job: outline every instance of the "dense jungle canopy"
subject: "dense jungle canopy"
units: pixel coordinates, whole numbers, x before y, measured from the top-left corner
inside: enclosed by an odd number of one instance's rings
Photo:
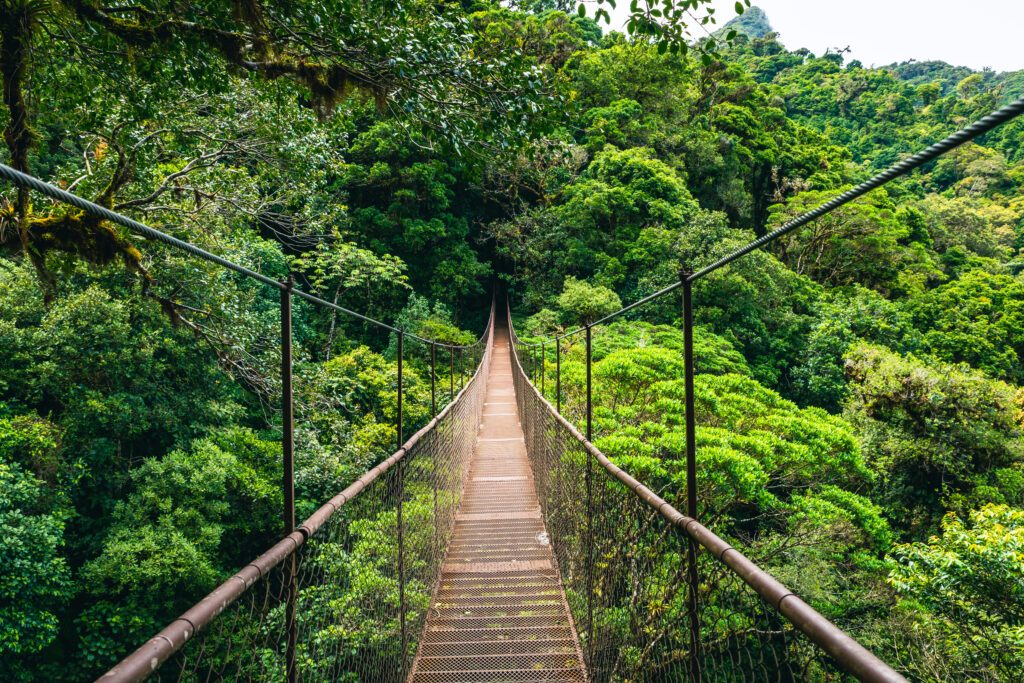
[[[561,1],[363,2],[0,0],[4,162],[274,278],[293,273],[304,290],[428,338],[466,344],[483,329],[494,281],[508,282],[521,337],[546,337],[645,296],[1024,93],[1024,72],[996,73],[925,61],[868,69],[840,53],[787,49],[759,9],[713,21],[701,0],[633,5],[626,33],[609,31],[604,8]],[[696,288],[699,493],[705,522],[914,681],[1024,681],[1024,123],[1018,119],[700,281]],[[0,188],[0,680],[77,682],[100,674],[280,536],[279,293],[78,211],[6,185]],[[396,339],[358,321],[299,302],[295,311],[298,508],[303,517],[394,449]],[[595,333],[596,444],[622,467],[671,499],[685,484],[678,298],[669,297]],[[406,381],[408,425],[424,425],[431,405],[425,351],[411,349]],[[580,417],[583,349],[567,341],[564,352],[565,413]],[[370,623],[346,632],[351,648],[373,647]]]

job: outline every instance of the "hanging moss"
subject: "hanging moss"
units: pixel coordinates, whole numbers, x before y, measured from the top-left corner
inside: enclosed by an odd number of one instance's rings
[[[19,248],[24,244],[34,257],[33,261],[39,266],[50,252],[60,252],[78,256],[90,264],[102,266],[121,258],[126,267],[140,275],[148,285],[154,280],[142,264],[142,253],[106,222],[83,212],[72,212],[67,214],[38,217],[28,216],[24,222],[19,239],[15,240],[15,231],[0,232],[0,245]],[[16,208],[12,205],[0,206],[0,225],[16,221]],[[44,282],[50,279],[44,273]]]

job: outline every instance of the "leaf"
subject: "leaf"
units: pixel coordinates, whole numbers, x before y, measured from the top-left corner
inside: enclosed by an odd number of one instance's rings
[[[742,2],[737,1],[736,3],[735,1],[735,10],[738,15],[742,15],[745,11],[744,6]]]
[[[581,3],[578,6],[578,15],[581,17],[586,17],[586,9],[585,4]]]

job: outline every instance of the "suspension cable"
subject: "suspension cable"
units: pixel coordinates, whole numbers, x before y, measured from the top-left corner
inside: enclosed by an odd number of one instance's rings
[[[761,237],[691,274],[686,278],[692,282],[802,226],[815,219],[825,215],[883,185],[918,168],[928,162],[986,133],[1024,113],[1024,96],[1014,102],[999,109],[955,133],[919,152],[897,163],[866,181],[788,222],[777,229]]]
[[[817,207],[804,213],[771,232],[675,282],[596,321],[557,336],[533,343],[518,342],[525,346],[535,346],[552,342],[556,342],[584,331],[589,327],[609,321],[633,309],[657,299],[679,288],[685,280],[692,282],[719,269],[728,264],[794,230],[912,171],[948,152],[1010,121],[1024,113],[1024,96],[921,151],[893,165],[884,171]]]
[[[179,239],[105,207],[43,181],[0,162],[0,176],[18,186],[35,191],[59,202],[73,206],[95,216],[122,226],[146,237],[159,241],[279,290],[283,290],[286,284],[208,251],[192,243]],[[407,338],[444,348],[465,348],[478,345],[484,337],[469,345],[450,344],[426,339],[400,329],[298,289],[291,289],[292,293],[314,304],[334,310],[394,333],[404,333]]]

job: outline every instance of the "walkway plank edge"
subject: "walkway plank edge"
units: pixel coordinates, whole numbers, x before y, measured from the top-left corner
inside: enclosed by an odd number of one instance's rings
[[[413,683],[468,683],[472,681],[587,681],[579,642],[567,604],[542,517],[518,413],[485,413],[472,458],[468,480],[441,575],[409,681]],[[508,329],[496,326],[485,406],[514,405]]]

